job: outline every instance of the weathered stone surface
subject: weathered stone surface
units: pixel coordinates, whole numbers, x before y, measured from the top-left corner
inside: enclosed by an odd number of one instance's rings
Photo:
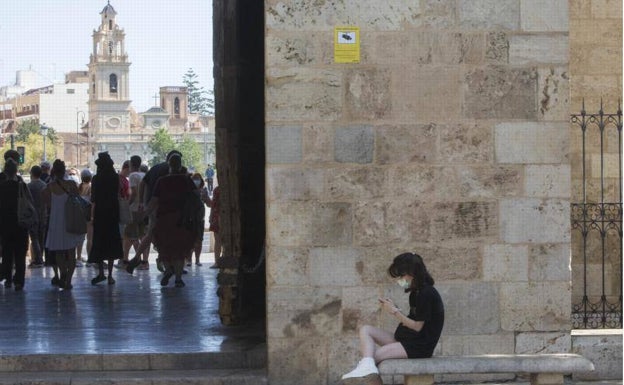
[[[591,14],[594,18],[599,19],[622,19],[622,1],[616,0],[592,0],[591,5]]]
[[[340,381],[339,385],[383,385],[383,382],[379,374],[371,374],[364,377],[356,378],[351,378]]]
[[[619,177],[620,169],[620,161],[619,154],[615,153],[609,154],[603,154],[603,157],[599,154],[591,154],[589,159],[590,167],[590,172],[593,177],[598,178],[602,175],[606,178],[611,178],[615,179]]]
[[[483,270],[483,277],[485,281],[513,282],[515,281],[524,282],[528,281],[529,268],[528,251],[528,246],[524,245],[499,245],[488,245],[484,247]]]
[[[591,2],[584,0],[569,0],[569,16],[570,20],[584,18],[591,14]]]
[[[266,152],[268,164],[277,164],[300,163],[302,158],[302,129],[298,126],[275,126],[271,127],[267,127],[267,140],[266,144],[267,148]]]
[[[488,125],[479,123],[471,124],[447,125],[438,126],[438,130],[440,139],[440,145],[438,162],[446,163],[467,163],[488,162],[493,159],[493,134],[492,127]]]
[[[349,118],[356,120],[369,119],[373,120],[385,117],[390,111],[392,107],[390,91],[389,87],[390,83],[390,72],[386,70],[358,70],[350,71],[346,77],[346,101],[345,105],[347,112]]]
[[[549,123],[522,122],[518,123],[500,123],[495,128],[495,150],[497,162],[502,163],[533,164],[566,164],[569,146],[569,127],[567,123]]]
[[[572,331],[572,353],[580,354],[594,363],[595,367],[595,371],[575,375],[575,379],[582,380],[622,380],[622,374],[623,361],[622,352],[623,352],[622,345],[623,339],[622,334],[622,330],[611,330],[602,331],[598,330],[585,331],[575,330]]]
[[[412,125],[382,126],[377,129],[376,144],[376,162],[380,164],[408,163],[415,162],[433,162],[435,158],[437,146],[437,134],[438,126],[434,124],[427,124],[425,125]]]
[[[432,221],[432,238],[438,241],[467,238],[476,239],[494,236],[497,232],[497,204],[494,202],[461,202],[457,203],[438,203],[434,205],[434,211],[436,214]]]
[[[354,208],[354,243],[359,246],[368,246],[377,245],[389,242],[396,242],[408,240],[415,241],[426,241],[430,233],[429,226],[430,221],[426,210],[417,202],[385,202],[375,201],[373,202],[364,202],[356,204]]]
[[[414,25],[422,27],[427,27],[433,29],[449,29],[457,24],[455,15],[456,15],[457,4],[453,2],[434,0],[420,0],[420,8],[421,12],[414,17]]]
[[[299,203],[291,202],[289,203],[269,203],[267,210],[268,223],[267,228],[268,243],[272,245],[291,246],[335,246],[350,245],[352,238],[352,212],[351,205],[346,203],[317,203],[313,202]]]
[[[405,24],[421,23],[416,19],[421,12],[419,2],[406,2],[402,0],[389,0],[383,3],[373,0],[364,0],[356,2],[310,2],[303,0],[284,0],[280,1],[272,0],[266,3],[266,24],[268,28],[291,30],[326,30],[338,25],[359,25],[362,29],[395,30],[401,29]]]
[[[526,167],[525,184],[525,189],[526,195],[530,197],[551,198],[570,198],[571,189],[570,165],[561,165],[557,166],[547,165],[530,165]]]
[[[332,128],[324,125],[312,124],[303,128],[303,159],[305,163],[312,164],[320,164],[334,161],[333,152],[333,140],[334,134]]]
[[[569,59],[568,55],[569,45],[567,35],[515,35],[510,37],[509,54],[509,63],[515,65],[522,65],[538,63],[557,64],[567,64]]]
[[[292,338],[316,336],[317,337],[337,335],[341,332],[340,312],[342,308],[340,288],[330,288],[310,287],[306,289],[299,287],[295,290],[291,287],[274,286],[267,294],[267,311],[270,315],[271,321],[267,331],[269,337],[278,338],[286,337]]]
[[[548,68],[538,68],[538,75],[539,105],[539,114],[540,120],[555,121],[566,121],[568,117],[570,105],[570,97],[569,74],[567,67],[550,67]]]
[[[464,244],[454,247],[427,247],[425,246],[418,248],[417,253],[422,256],[426,264],[428,270],[437,282],[462,281],[473,281],[480,280],[482,276],[482,255],[479,247],[470,245]]]
[[[387,185],[384,189],[384,195],[393,198],[403,199],[406,198],[424,196],[421,194],[429,194],[434,192],[436,183],[434,176],[434,169],[430,167],[413,164],[406,164],[390,168]]]
[[[324,170],[320,169],[304,168],[282,168],[272,167],[267,170],[268,194],[267,200],[272,201],[297,200],[321,200],[324,196]]]
[[[287,66],[310,65],[318,63],[321,58],[319,49],[316,45],[319,39],[316,33],[302,34],[298,36],[291,34],[287,36],[280,36],[276,34],[267,37],[266,42],[266,63],[269,67],[289,65]]]
[[[482,29],[498,29],[517,30],[520,25],[520,4],[519,0],[458,0],[458,12],[460,25],[465,28]]]
[[[441,284],[439,282],[436,286],[444,302],[445,308],[445,317],[444,334],[451,335],[468,335],[491,334],[499,332],[499,299],[497,294],[496,285],[489,283],[469,282],[461,284]]]
[[[622,40],[622,20],[612,19],[603,19],[598,22],[594,18],[570,19],[570,25],[569,40],[575,44],[586,46],[586,45],[593,46],[597,42],[604,46],[621,46]]]
[[[354,286],[362,284],[360,277],[357,270],[356,262],[359,261],[357,249],[347,247],[318,247],[310,249],[309,257],[307,265],[308,279],[311,285],[319,287],[342,286]]]
[[[522,198],[504,199],[500,201],[500,217],[499,222],[501,239],[510,243],[564,243],[570,241],[570,209],[568,200],[546,200]]]
[[[301,247],[277,247],[269,246],[266,253],[272,257],[266,262],[267,274],[267,285],[272,286],[278,285],[287,286],[308,286],[308,275],[305,273],[308,260],[309,249]]]
[[[408,31],[400,33],[386,34],[378,34],[375,38],[376,63],[386,65],[401,65],[406,63],[451,65],[464,64],[478,64],[483,62],[485,47],[485,42],[482,34],[476,33],[443,32],[431,30],[425,31]],[[397,51],[402,53],[397,55]],[[391,39],[392,43],[388,44]]]
[[[326,173],[327,177],[327,198],[333,201],[346,201],[368,199],[383,196],[387,182],[387,177],[384,169],[379,167],[367,168],[366,167],[351,167],[329,168]]]
[[[516,167],[504,167],[476,166],[474,167],[462,167],[448,168],[455,172],[457,180],[460,199],[476,199],[518,196],[522,190],[522,173],[520,168]],[[439,190],[443,190],[442,185]]]
[[[569,330],[570,324],[571,299],[569,282],[562,282],[530,283],[500,283],[500,310],[501,328],[506,331],[540,331]]]
[[[292,385],[295,378],[298,384],[312,384],[327,385],[327,373],[328,345],[331,340],[323,338],[307,338],[274,338],[268,346],[268,354],[272,359],[268,360],[268,370],[271,375],[271,384],[278,385]]]
[[[459,66],[433,66],[421,65],[403,69],[399,72],[401,76],[392,76],[392,117],[402,121],[424,123],[454,120],[459,117],[460,107],[460,91],[461,87]]]
[[[568,8],[568,0],[552,0],[548,1],[534,0],[521,0],[521,7],[520,11],[521,17],[521,29],[524,31],[533,32],[568,31],[569,27],[568,21],[569,17]]]
[[[565,353],[569,352],[571,348],[571,338],[570,333],[566,331],[567,332],[558,332],[536,333],[531,332],[525,333],[519,333],[516,337],[516,354]]]
[[[374,133],[372,127],[368,126],[354,126],[350,127],[344,127],[336,128],[334,142],[334,157],[337,162],[348,163],[358,163],[363,164],[372,162],[374,150]]]
[[[570,266],[570,250],[568,244],[542,244],[529,247],[529,279],[532,281],[567,281],[571,279]]]
[[[515,341],[513,333],[498,333],[500,334],[480,335],[465,335],[453,336],[444,340],[442,344],[442,355],[468,355],[491,354],[505,354],[514,353]]]
[[[494,32],[489,32],[486,37],[486,45],[485,60],[493,64],[507,64],[509,60],[509,41],[508,37],[506,33],[501,31]]]
[[[342,110],[342,95],[343,91],[342,82],[342,74],[338,71],[320,70],[305,68],[288,68],[284,69],[268,68],[266,79],[266,117],[268,121],[289,121],[295,118],[299,121],[315,120],[320,121],[334,120],[341,116]]]
[[[342,291],[343,295],[342,300],[342,331],[345,333],[357,333],[361,325],[376,325],[380,314],[380,307],[378,299],[380,296],[379,289],[374,286],[359,286],[357,287],[345,287]],[[381,270],[377,273],[383,274],[385,270]]]
[[[478,68],[468,72],[464,79],[464,96],[463,113],[465,117],[477,119],[500,118],[527,119],[535,119],[537,112],[536,94],[537,80],[537,74],[535,69],[516,69],[500,66],[491,66],[484,68]]]

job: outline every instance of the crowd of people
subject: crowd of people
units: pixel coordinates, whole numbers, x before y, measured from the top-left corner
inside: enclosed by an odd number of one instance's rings
[[[215,234],[215,260],[218,261],[221,251],[218,232],[218,187],[212,189],[213,169],[207,169],[205,181],[200,173],[189,173],[183,165],[181,152],[173,150],[167,154],[166,161],[148,168],[136,154],[123,163],[119,172],[115,171],[114,162],[107,152],[98,153],[95,174],[89,169],[68,168],[60,158],[51,163],[45,161],[30,168],[30,180],[27,184],[18,172],[19,154],[13,149],[4,153],[4,164],[0,177],[0,255],[2,259],[0,282],[4,280],[4,287],[19,291],[24,289],[27,253],[30,245],[30,268],[50,267],[53,271],[52,285],[64,290],[71,290],[75,268],[85,265],[97,268],[98,274],[90,281],[93,286],[105,281],[110,285],[116,284],[112,274],[115,266],[132,275],[135,269],[148,270],[150,249],[152,243],[158,255],[156,266],[162,273],[161,285],[166,287],[175,276],[175,287],[184,287],[184,265],[190,266],[195,255],[195,265],[201,266],[200,258],[205,228],[205,206],[211,207],[210,228]],[[74,212],[70,206],[76,201],[83,207],[86,225],[76,230]],[[28,212],[33,212],[36,220],[28,220]]]

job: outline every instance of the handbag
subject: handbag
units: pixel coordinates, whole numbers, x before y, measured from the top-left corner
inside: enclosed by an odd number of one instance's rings
[[[26,193],[26,186],[24,182],[19,182],[18,193],[17,212],[18,226],[24,229],[32,229],[38,222],[38,215],[37,211],[28,197]]]
[[[61,183],[57,182],[62,189],[69,195],[64,205],[65,225],[65,229],[68,233],[75,234],[85,234],[87,231],[87,223],[90,219],[91,204],[85,200],[77,193],[68,191],[63,187]]]

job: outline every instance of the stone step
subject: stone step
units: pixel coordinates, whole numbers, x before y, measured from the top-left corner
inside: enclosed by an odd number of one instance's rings
[[[117,385],[183,385],[187,384],[198,385],[264,385],[268,383],[265,369],[213,369],[211,370],[158,370],[136,371],[96,371],[62,372],[58,371],[50,372],[5,372],[0,377],[0,385],[21,385],[25,384],[32,385]]]
[[[266,367],[266,346],[262,344],[246,350],[236,350],[224,352],[172,353],[139,353],[117,354],[36,354],[14,355],[0,355],[0,378],[7,372],[31,372],[40,371],[44,372],[127,371],[187,370],[228,369],[260,369]]]

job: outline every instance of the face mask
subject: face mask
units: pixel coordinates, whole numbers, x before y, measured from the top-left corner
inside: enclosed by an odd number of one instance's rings
[[[71,175],[70,174],[69,179],[73,180],[76,184],[80,184],[80,180],[78,176],[76,175]]]
[[[198,187],[200,186],[201,182],[200,180],[193,179],[194,184]]]
[[[402,279],[397,280],[397,284],[402,288],[404,289],[408,289],[410,287],[411,283],[411,282],[404,278],[400,278]]]

